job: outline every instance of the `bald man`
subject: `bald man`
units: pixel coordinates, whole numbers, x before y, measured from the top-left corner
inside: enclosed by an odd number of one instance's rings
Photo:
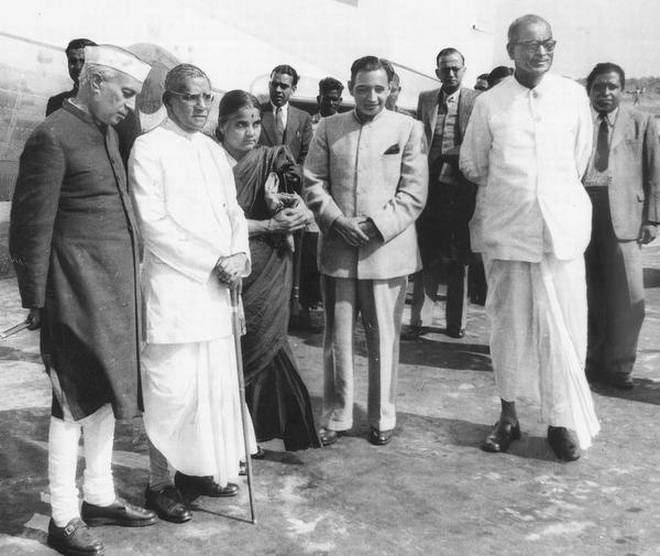
[[[590,238],[591,206],[581,182],[591,152],[592,123],[588,100],[583,88],[573,81],[549,73],[556,44],[549,23],[534,14],[516,19],[509,28],[507,50],[515,65],[514,79],[508,79],[476,99],[460,155],[460,167],[467,178],[479,185],[475,214],[470,224],[473,249],[483,254],[488,286],[487,312],[491,321],[491,355],[502,407],[500,418],[482,446],[488,452],[504,452],[521,434],[514,401],[523,397],[540,403],[541,419],[549,424],[547,434],[550,446],[560,460],[569,461],[579,458],[579,448],[588,448],[599,429],[584,371],[587,340],[587,308],[584,253]]]

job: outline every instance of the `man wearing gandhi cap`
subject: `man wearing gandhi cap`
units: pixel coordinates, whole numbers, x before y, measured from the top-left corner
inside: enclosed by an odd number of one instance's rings
[[[156,521],[155,514],[116,497],[111,469],[111,460],[115,419],[129,419],[140,415],[138,339],[137,242],[133,212],[113,125],[121,121],[132,107],[150,67],[128,52],[112,45],[86,47],[78,93],[37,127],[27,141],[22,156],[11,210],[10,251],[16,270],[23,306],[29,310],[30,329],[41,328],[41,352],[54,391],[49,434],[49,481],[52,518],[49,525],[48,544],[65,554],[100,554],[104,548],[87,528],[89,524],[117,524],[127,526],[150,525]],[[84,500],[80,511],[76,483],[77,452],[81,429],[85,443]]]

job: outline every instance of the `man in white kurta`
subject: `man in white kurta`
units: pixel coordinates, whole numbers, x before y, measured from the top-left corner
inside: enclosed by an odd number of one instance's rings
[[[220,147],[201,131],[208,117],[212,94],[209,80],[201,70],[189,65],[180,65],[171,70],[166,79],[164,101],[168,111],[168,121],[135,141],[129,165],[130,184],[139,218],[144,248],[142,279],[145,306],[146,344],[143,354],[144,423],[150,442],[151,471],[147,502],[164,519],[175,522],[187,521],[191,516],[186,503],[193,495],[232,496],[238,488],[228,481],[239,474],[239,460],[243,459],[241,417],[230,308],[230,287],[250,272],[247,223],[237,202],[233,174]],[[178,471],[173,486],[165,460]]]
[[[521,437],[514,401],[523,397],[540,403],[542,420],[549,424],[548,439],[558,458],[568,461],[578,459],[578,447],[587,449],[599,428],[584,371],[587,335],[586,287],[583,254],[590,239],[591,207],[580,181],[588,161],[591,147],[592,127],[587,95],[581,86],[565,78],[549,74],[555,45],[549,24],[538,16],[528,15],[513,22],[509,30],[508,51],[516,66],[515,74],[477,99],[465,136],[459,166],[468,179],[479,184],[477,207],[471,225],[472,249],[483,254],[489,290],[486,304],[492,327],[490,346],[497,385],[502,402],[502,415],[482,447],[489,452],[507,451],[511,441]]]

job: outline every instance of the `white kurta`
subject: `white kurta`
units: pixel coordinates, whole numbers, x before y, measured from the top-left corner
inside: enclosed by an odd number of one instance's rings
[[[479,185],[475,214],[470,225],[473,250],[483,253],[488,286],[487,311],[491,321],[491,354],[500,397],[508,402],[526,397],[540,403],[542,420],[554,426],[563,426],[576,432],[580,446],[585,449],[599,430],[591,395],[584,373],[587,336],[587,306],[583,254],[590,240],[591,206],[580,180],[586,168],[591,150],[592,125],[587,94],[581,86],[565,78],[547,74],[538,86],[531,90],[521,85],[512,77],[478,97],[467,128],[460,155],[460,167],[467,178]]]
[[[190,475],[213,475],[222,486],[238,475],[239,459],[243,458],[241,419],[236,363],[233,344],[229,291],[212,272],[219,257],[239,253],[249,254],[247,222],[237,202],[233,174],[221,149],[208,137],[200,133],[188,133],[169,120],[136,140],[129,163],[130,186],[139,218],[144,250],[142,280],[145,308],[146,345],[143,352],[142,371],[145,427],[151,441],[176,469]],[[242,275],[250,275],[249,262]]]

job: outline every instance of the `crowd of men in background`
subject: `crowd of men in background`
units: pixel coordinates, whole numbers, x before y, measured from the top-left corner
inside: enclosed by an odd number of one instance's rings
[[[401,82],[389,61],[369,55],[354,61],[347,87],[356,108],[340,114],[344,84],[331,76],[319,81],[318,111],[311,115],[290,104],[300,78],[293,67],[279,64],[269,76],[269,101],[261,108],[261,144],[286,145],[305,176],[300,192],[316,221],[296,236],[291,326],[319,330],[312,317],[314,307],[324,307],[324,397],[319,437],[323,445],[334,444],[353,424],[353,340],[356,317],[361,314],[367,338],[369,442],[379,446],[390,443],[396,426],[395,402],[400,339],[416,340],[430,331],[440,283],[446,282],[446,334],[459,339],[466,333],[469,299],[484,304],[491,323],[490,349],[501,406],[500,416],[481,448],[502,453],[522,435],[515,404],[521,397],[538,401],[552,451],[563,461],[575,461],[600,430],[587,381],[629,390],[645,308],[640,247],[654,239],[660,216],[660,147],[653,117],[621,102],[625,86],[625,71],[614,63],[597,63],[584,87],[550,72],[556,45],[549,22],[530,14],[512,22],[506,48],[515,68],[501,66],[479,76],[472,90],[463,85],[467,62],[459,50],[446,46],[437,55],[435,72],[442,86],[421,93],[415,115],[397,106]],[[22,298],[33,329],[41,327],[43,358],[53,383],[53,408],[49,439],[49,474],[52,510],[48,543],[64,553],[99,554],[103,545],[85,526],[103,522],[135,526],[154,524],[157,515],[176,522],[191,518],[179,499],[169,493],[168,463],[187,456],[149,431],[152,471],[166,487],[146,491],[148,511],[116,497],[110,467],[114,420],[140,415],[140,362],[165,371],[178,361],[200,368],[211,355],[231,350],[206,333],[216,322],[196,292],[213,275],[215,288],[233,287],[250,272],[247,226],[228,195],[234,190],[229,184],[222,195],[185,191],[179,196],[181,219],[198,228],[186,208],[209,206],[209,229],[228,233],[221,248],[164,222],[155,210],[168,201],[148,189],[186,167],[211,189],[214,178],[234,183],[217,146],[201,134],[213,96],[207,75],[192,66],[174,68],[166,80],[167,122],[138,142],[140,154],[131,159],[142,193],[131,200],[124,167],[139,127],[134,100],[150,68],[128,51],[82,39],[71,42],[66,52],[73,89],[48,100],[47,117],[26,143],[12,206],[10,244]],[[145,314],[157,348],[140,355],[139,227],[154,260],[167,260],[186,277],[198,324],[191,323],[181,300],[171,299],[167,311]],[[178,484],[220,496],[235,495],[230,472],[216,484],[206,477],[212,470],[182,462]],[[85,440],[85,499],[80,513],[75,482],[77,444],[82,430]],[[148,295],[167,297],[168,277],[155,269]],[[414,279],[410,326],[401,333],[408,276]],[[144,399],[172,417],[164,398]],[[133,203],[156,203],[140,210],[140,225],[133,216]],[[225,294],[203,291],[222,309]],[[158,319],[175,314],[167,328]],[[170,346],[184,343],[184,355]]]

